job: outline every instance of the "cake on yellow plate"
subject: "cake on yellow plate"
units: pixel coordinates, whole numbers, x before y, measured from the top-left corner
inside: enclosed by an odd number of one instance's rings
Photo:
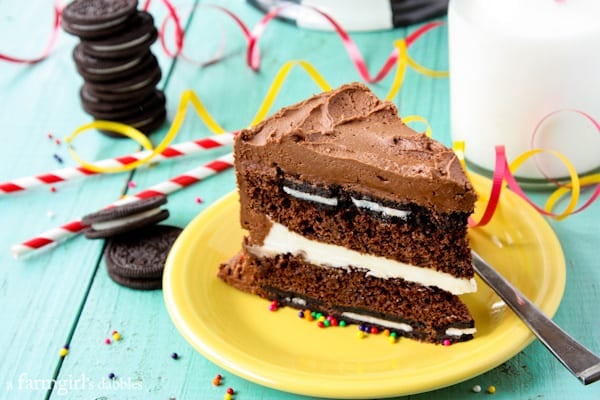
[[[242,227],[248,231],[239,254],[219,267],[218,276],[234,287],[295,308],[320,312],[334,320],[367,325],[419,340],[438,343],[470,340],[475,332],[473,317],[457,295],[476,291],[467,232],[467,218],[473,211],[476,195],[453,152],[441,144],[411,129],[402,122],[394,104],[379,100],[365,85],[354,83],[312,97],[300,103],[284,108],[258,125],[240,132],[234,143],[236,176],[240,197]]]

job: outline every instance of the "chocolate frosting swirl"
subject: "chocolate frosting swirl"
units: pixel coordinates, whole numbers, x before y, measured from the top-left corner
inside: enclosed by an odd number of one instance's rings
[[[235,160],[238,170],[246,163],[279,167],[283,172],[303,180],[314,181],[325,184],[339,184],[347,189],[366,193],[370,195],[404,203],[408,202],[435,209],[440,212],[472,212],[476,196],[455,154],[440,143],[413,130],[403,123],[394,104],[379,100],[364,84],[352,83],[331,91],[320,94],[300,103],[284,108],[256,126],[241,131],[235,142]]]

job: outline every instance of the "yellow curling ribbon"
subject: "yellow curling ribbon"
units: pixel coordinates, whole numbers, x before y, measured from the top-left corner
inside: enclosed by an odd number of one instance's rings
[[[452,144],[452,148],[455,153],[456,154],[462,168],[465,173],[467,172],[467,168],[465,158],[465,142],[461,140],[462,141],[454,141]]]
[[[401,88],[405,78],[407,62],[408,57],[406,41],[404,39],[400,39],[394,42],[394,46],[398,51],[398,55],[396,71],[394,77],[392,84],[385,98],[387,100],[391,100],[396,97],[397,94]]]
[[[317,70],[308,62],[301,60],[293,60],[285,63],[280,69],[276,75],[269,88],[266,95],[261,104],[255,116],[249,126],[254,126],[264,119],[268,113],[281,89],[282,86],[292,69],[297,66],[302,67],[313,80],[323,91],[327,91],[331,90],[331,87]]]
[[[407,125],[414,122],[419,122],[425,125],[426,129],[424,133],[427,137],[431,137],[432,135],[432,129],[429,123],[424,117],[416,115],[410,115],[402,118],[402,121]]]
[[[405,78],[407,66],[409,66],[419,73],[426,76],[434,78],[439,78],[448,77],[449,75],[448,71],[439,71],[430,69],[416,62],[408,53],[406,42],[404,39],[399,39],[394,42],[394,46],[398,51],[397,67],[392,84],[385,98],[387,100],[392,100],[397,95],[401,88]]]
[[[570,177],[570,184],[571,198],[565,210],[561,213],[552,217],[560,221],[570,215],[577,205],[580,195],[580,190],[581,186],[580,179],[574,166],[566,157],[557,151],[546,149],[533,149],[520,155],[513,161],[509,165],[510,172],[512,173],[520,167],[526,160],[539,153],[548,153],[560,159],[567,169]]]
[[[547,200],[545,206],[545,210],[550,213],[563,196],[572,191],[572,185],[573,184],[569,183],[555,190]],[[580,178],[580,183],[583,187],[592,185],[596,184],[600,184],[600,174],[593,174]]]
[[[122,172],[134,169],[149,162],[153,158],[164,151],[174,139],[180,130],[185,118],[190,103],[200,118],[213,133],[222,135],[225,131],[211,116],[206,108],[197,96],[192,90],[185,90],[181,96],[179,104],[171,125],[165,137],[157,147],[152,149],[152,144],[148,138],[142,132],[128,125],[116,122],[104,121],[99,120],[82,126],[74,131],[72,134],[65,138],[65,141],[70,144],[78,135],[87,130],[94,129],[108,130],[128,137],[134,140],[147,150],[152,150],[150,154],[145,157],[131,163],[113,167],[99,167],[96,165],[85,161],[79,157],[71,146],[69,146],[69,151],[72,157],[83,167],[88,170],[99,173],[115,173]]]
[[[130,126],[123,123],[99,120],[84,125],[78,128],[63,140],[70,146],[67,147],[72,158],[82,166],[87,169],[94,172],[113,172],[108,170],[113,168],[107,167],[98,167],[93,164],[87,162],[80,158],[71,145],[72,141],[83,132],[91,129],[106,130],[131,138],[147,150],[152,150],[153,146],[149,139],[140,131]],[[124,165],[123,168],[127,167],[127,169],[121,169],[121,167],[113,167],[120,170],[114,172],[124,171],[136,167],[128,167],[133,164],[141,165],[140,160],[128,165]]]
[[[423,75],[430,77],[436,78],[440,78],[449,77],[449,71],[443,71],[433,70],[418,64],[407,52],[406,56],[407,60],[407,64],[415,70]]]

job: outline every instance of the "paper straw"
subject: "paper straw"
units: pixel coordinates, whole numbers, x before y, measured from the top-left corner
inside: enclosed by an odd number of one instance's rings
[[[129,196],[112,203],[105,208],[118,206],[138,200],[161,195],[167,195],[194,184],[219,173],[233,166],[233,154],[230,153],[208,163],[165,181],[152,186],[134,195]],[[57,227],[19,244],[12,246],[11,251],[14,257],[17,258],[28,253],[59,242],[74,236],[82,232],[87,226],[81,223],[81,218],[79,218]]]
[[[81,177],[95,175],[99,173],[80,166],[81,167],[70,167],[59,169],[46,173],[34,176],[20,178],[2,183],[0,183],[0,195],[10,194],[23,191],[40,186],[58,183]],[[228,145],[233,143],[234,134],[230,133],[224,133],[222,134],[169,146],[164,151],[153,158],[152,161],[157,161],[169,159],[192,154],[202,151]],[[109,159],[102,160],[94,163],[95,167],[108,168],[130,164],[146,157],[152,152],[148,150]]]

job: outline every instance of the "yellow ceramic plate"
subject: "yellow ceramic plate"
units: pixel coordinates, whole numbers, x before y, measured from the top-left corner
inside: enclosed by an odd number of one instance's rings
[[[237,375],[262,385],[285,391],[307,395],[337,398],[365,398],[390,397],[427,391],[457,383],[492,369],[512,357],[532,341],[533,337],[525,326],[484,283],[478,280],[479,292],[462,297],[473,314],[478,332],[473,340],[446,347],[403,339],[392,345],[381,335],[370,335],[367,339],[357,340],[357,327],[319,329],[315,324],[299,319],[296,310],[285,308],[275,312],[268,311],[269,302],[229,287],[216,277],[218,265],[239,251],[243,233],[238,222],[238,202],[236,193],[231,193],[192,221],[176,242],[168,258],[164,278],[164,294],[167,307],[173,322],[189,343],[211,361]],[[516,195],[506,191],[493,221],[488,226],[470,231],[471,245],[548,315],[552,316],[558,308],[565,286],[565,262],[558,240],[544,219]],[[481,197],[489,192],[490,180],[472,175],[472,181]]]

